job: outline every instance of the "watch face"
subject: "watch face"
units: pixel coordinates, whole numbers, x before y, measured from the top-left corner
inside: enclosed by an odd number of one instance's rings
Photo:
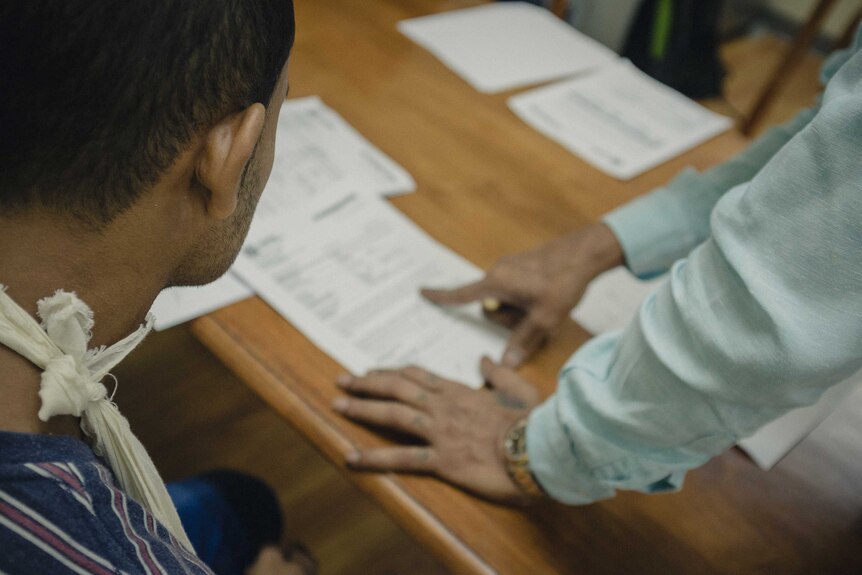
[[[514,425],[508,432],[503,445],[506,458],[506,470],[512,480],[522,492],[530,497],[541,498],[546,494],[534,477],[529,466],[529,457],[527,453],[526,434],[527,420],[524,419]]]
[[[525,458],[526,454],[526,436],[525,432],[526,426],[525,421],[516,425],[510,432],[506,440],[505,444],[507,456],[514,461],[519,461]]]
[[[512,448],[513,454],[519,455],[523,450],[523,436],[519,429],[513,434],[512,441]]]

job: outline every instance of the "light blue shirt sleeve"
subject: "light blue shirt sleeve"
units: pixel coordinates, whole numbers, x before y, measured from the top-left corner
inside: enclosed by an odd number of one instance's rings
[[[618,489],[655,492],[679,489],[686,470],[699,466],[786,411],[815,402],[824,390],[862,368],[862,65],[862,53],[856,52],[829,82],[818,110],[787,130],[796,133],[757,171],[750,182],[741,182],[726,193],[713,190],[716,201],[703,199],[703,205],[686,204],[697,217],[686,220],[686,240],[668,250],[636,247],[635,270],[645,274],[660,269],[686,245],[702,242],[685,258],[672,265],[668,281],[644,302],[635,321],[624,331],[595,338],[583,346],[562,369],[557,392],[531,414],[527,431],[527,446],[533,473],[553,498],[575,505],[613,496]],[[668,221],[656,235],[644,234],[648,238],[674,232],[676,224]],[[734,184],[733,176],[718,180]]]
[[[665,186],[635,200],[606,215],[603,219],[617,237],[623,249],[626,265],[632,273],[644,280],[665,273],[675,261],[688,255],[690,251],[709,237],[710,231],[709,222],[711,213],[719,199],[729,190],[738,185],[750,181],[788,141],[807,125],[816,112],[815,108],[801,112],[786,124],[770,130],[733,159],[701,174],[692,168],[686,169]]]
[[[638,277],[646,279],[666,272],[674,262],[688,255],[692,249],[707,239],[710,233],[709,222],[711,212],[722,195],[737,185],[750,181],[783,146],[809,123],[818,110],[817,106],[800,113],[786,124],[770,129],[736,157],[701,174],[693,169],[686,169],[668,184],[607,214],[603,220],[614,232],[622,246],[628,268]],[[825,85],[855,51],[847,50],[835,54],[825,64],[821,72],[821,80]]]

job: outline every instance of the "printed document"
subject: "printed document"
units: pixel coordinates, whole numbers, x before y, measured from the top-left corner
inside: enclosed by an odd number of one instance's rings
[[[862,371],[844,382],[829,389],[815,405],[794,410],[763,427],[750,437],[739,442],[739,447],[746,451],[755,463],[763,469],[770,469],[796,445],[821,424],[828,426],[830,417],[840,417],[839,413],[833,413],[849,396],[862,394]],[[638,280],[625,267],[618,267],[597,277],[590,285],[580,303],[572,312],[572,318],[588,331],[596,335],[610,331],[623,329],[634,319],[643,300],[660,286],[667,278],[663,277],[647,281]],[[862,406],[862,398],[856,404]]]
[[[506,331],[485,321],[479,308],[439,308],[427,302],[418,294],[421,287],[451,286],[478,279],[483,273],[474,265],[433,240],[404,215],[382,199],[353,193],[333,202],[319,202],[310,214],[279,220],[257,220],[233,269],[266,301],[323,350],[356,375],[377,368],[395,368],[415,364],[448,378],[479,388],[483,384],[479,371],[479,359],[484,355],[499,359],[505,347]]]
[[[369,142],[333,110],[316,97],[287,100],[283,105],[279,120],[273,169],[257,210],[255,220],[270,218],[277,220],[302,209],[304,205],[321,197],[336,197],[348,188],[366,195],[394,195],[415,191],[415,182],[405,170]],[[156,330],[166,329],[252,296],[253,292],[228,272],[223,278],[206,286],[173,288],[164,291],[157,299],[152,310],[156,316]]]
[[[395,195],[415,191],[415,183],[409,173],[374,146],[317,96],[284,101],[279,119],[273,169],[258,208],[257,217],[278,217],[290,213],[309,201],[321,196],[340,193],[347,187],[360,194]]]
[[[716,114],[643,73],[627,60],[621,60],[591,74],[544,87],[512,97],[509,101],[510,108],[525,122],[595,167],[621,180],[629,180],[729,129],[733,123],[729,118]]]
[[[601,44],[579,32],[543,8],[520,2],[504,2],[485,5],[402,21],[398,25],[398,30],[429,51],[480,92],[497,92],[572,75],[613,61],[618,57],[615,53]]]

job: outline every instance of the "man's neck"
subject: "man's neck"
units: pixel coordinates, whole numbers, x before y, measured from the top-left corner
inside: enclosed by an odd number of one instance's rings
[[[38,393],[40,382],[40,372],[27,360],[7,348],[0,346],[0,419],[0,431],[8,431],[22,433],[33,433],[57,435],[68,435],[80,438],[81,432],[78,418],[71,416],[61,416],[52,418],[47,422],[42,422],[37,415],[41,405]]]
[[[7,294],[28,313],[35,317],[38,300],[60,289],[73,292],[93,310],[95,321],[91,346],[111,345],[137,328],[144,319],[153,301],[167,279],[156,266],[160,258],[138,252],[135,259],[136,265],[130,265],[127,255],[134,252],[135,239],[133,231],[110,234],[85,233],[70,229],[62,222],[47,226],[45,219],[0,219],[0,282],[8,286]],[[0,430],[30,433],[59,433],[79,436],[78,420],[70,416],[53,418],[48,422],[41,422],[36,415],[41,404],[38,394],[41,370],[4,346],[0,345]]]

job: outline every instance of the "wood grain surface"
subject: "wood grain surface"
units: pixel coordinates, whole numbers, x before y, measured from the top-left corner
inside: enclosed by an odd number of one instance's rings
[[[344,474],[454,573],[546,574],[559,573],[862,573],[862,450],[855,442],[807,442],[767,474],[734,449],[690,474],[682,493],[658,496],[625,493],[612,500],[573,509],[549,502],[524,511],[486,503],[431,478],[354,473],[343,469],[342,459],[353,445],[379,445],[385,440],[338,417],[328,406],[339,393],[333,383],[341,368],[258,298],[223,309],[194,323],[193,332],[213,353],[343,470]],[[436,239],[484,268],[505,254],[521,250],[598,219],[605,212],[661,184],[687,165],[702,169],[726,159],[747,144],[742,136],[732,131],[629,182],[621,183],[599,172],[520,122],[506,107],[507,94],[489,95],[474,91],[427,52],[396,32],[397,20],[482,3],[468,0],[297,0],[298,38],[290,69],[291,97],[317,94],[415,177],[419,191],[392,202]],[[569,321],[552,344],[521,371],[547,396],[554,391],[556,370],[589,335]],[[862,424],[858,419],[846,424],[859,429]]]

